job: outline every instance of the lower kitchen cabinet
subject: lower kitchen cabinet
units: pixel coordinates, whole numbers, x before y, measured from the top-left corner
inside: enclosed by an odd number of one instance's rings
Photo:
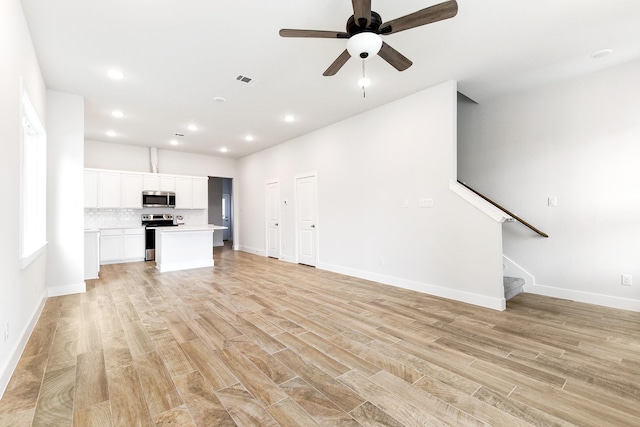
[[[84,280],[95,279],[99,278],[99,246],[100,234],[98,230],[94,229],[85,230],[84,235],[85,236],[84,243]]]
[[[108,264],[140,261],[144,261],[145,243],[144,228],[127,228],[125,229],[101,229],[100,240],[100,264]]]
[[[124,260],[132,260],[136,261],[143,260],[145,255],[145,229],[124,229]]]

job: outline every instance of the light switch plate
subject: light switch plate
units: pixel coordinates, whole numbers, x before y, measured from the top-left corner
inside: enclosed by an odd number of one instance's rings
[[[556,207],[557,205],[557,197],[555,196],[549,196],[548,199],[548,206],[551,207]]]

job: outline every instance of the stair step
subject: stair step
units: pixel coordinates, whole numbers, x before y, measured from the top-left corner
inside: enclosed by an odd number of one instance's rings
[[[523,292],[523,287],[526,281],[522,278],[504,276],[503,280],[505,299],[509,300],[515,296]]]

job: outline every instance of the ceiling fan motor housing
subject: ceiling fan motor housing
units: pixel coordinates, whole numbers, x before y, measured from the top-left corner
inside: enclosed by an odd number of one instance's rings
[[[366,27],[360,26],[356,21],[354,14],[349,18],[346,25],[346,32],[351,36],[366,31],[375,33],[379,35],[379,28],[382,23],[381,16],[376,12],[372,10],[371,15],[370,24]]]

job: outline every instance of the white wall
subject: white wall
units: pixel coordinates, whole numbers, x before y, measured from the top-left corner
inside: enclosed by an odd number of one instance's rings
[[[46,254],[41,256],[22,271],[19,266],[20,168],[20,143],[21,137],[20,114],[20,79],[23,79],[26,91],[43,125],[46,126],[45,105],[46,91],[19,0],[5,0],[0,3],[0,76],[0,133],[2,137],[2,154],[0,158],[0,193],[3,201],[2,214],[5,225],[0,245],[0,333],[0,395],[4,391],[44,302],[46,291],[45,274]],[[10,328],[9,341],[4,341],[4,326],[8,321]]]
[[[456,176],[456,82],[448,82],[240,160],[240,176],[233,193],[240,198],[240,212],[236,211],[241,250],[265,255],[265,182],[275,179],[280,181],[282,259],[295,262],[294,197],[294,176],[316,170],[318,178],[318,204],[319,268],[326,269],[499,309],[503,308],[501,226],[449,191],[449,180]],[[435,205],[432,209],[417,208],[418,198],[433,198]],[[404,199],[410,200],[410,208],[403,208]],[[288,207],[282,202],[289,199]]]
[[[55,296],[86,291],[84,277],[84,237],[83,229],[84,215],[83,201],[84,125],[84,101],[82,97],[53,91],[47,91],[47,155],[48,159],[47,182],[47,229],[48,241],[47,278],[48,296]]]
[[[506,255],[534,276],[536,285],[526,291],[640,311],[640,143],[640,60],[619,67],[476,105],[464,104],[459,115],[459,178],[551,235],[549,239],[538,238],[520,224],[505,224],[504,229],[504,250]],[[634,284],[630,288],[621,285],[621,273],[633,274]],[[558,207],[547,207],[548,196],[558,197]]]
[[[149,152],[149,148],[115,143],[91,140],[85,140],[85,155],[84,159],[85,167],[92,168],[145,172],[151,172]],[[160,173],[196,176],[236,177],[237,172],[237,160],[213,156],[158,149],[158,161]]]

